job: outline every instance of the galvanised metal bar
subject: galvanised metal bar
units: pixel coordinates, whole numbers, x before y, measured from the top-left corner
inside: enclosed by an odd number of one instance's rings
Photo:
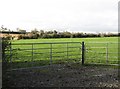
[[[33,48],[33,42],[32,45],[32,62],[33,60],[33,55],[34,57]]]
[[[50,43],[50,65],[52,65],[52,43]]]
[[[10,42],[10,62],[12,62],[12,46]]]
[[[68,42],[67,44],[67,60],[68,58]]]
[[[106,43],[106,64],[108,64],[108,43]]]
[[[77,43],[82,43],[80,42],[43,42],[45,43],[33,43],[35,44],[61,44],[72,43],[72,44]],[[14,43],[11,45],[29,45],[34,44],[32,43]]]

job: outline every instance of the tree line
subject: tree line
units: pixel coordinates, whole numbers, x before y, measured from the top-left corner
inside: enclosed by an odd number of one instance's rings
[[[31,32],[26,32],[26,30],[23,30],[19,28],[17,28],[17,32],[23,33],[24,34],[19,34],[18,37],[18,39],[32,39],[47,38],[80,38],[95,37],[116,37],[120,36],[120,33],[106,33],[108,34],[104,33],[95,33],[97,34],[93,33],[86,33],[80,32],[72,33],[67,31],[61,32],[57,32],[59,31],[53,30],[49,31],[39,30],[35,28],[36,29],[31,30]],[[7,31],[11,32],[11,30],[7,28],[6,28],[2,25],[0,29],[0,31]]]
[[[55,30],[51,31],[47,31],[41,30],[39,31],[35,29],[35,30],[30,31],[32,32],[27,32],[27,33],[23,35],[19,35],[19,39],[31,39],[46,38],[80,38],[95,37],[118,37],[120,34],[119,32],[119,34],[115,33],[117,34],[113,33],[106,33],[108,34],[104,33],[100,33],[96,34],[92,33],[85,33],[81,32],[73,33],[67,31],[63,32],[59,32]]]

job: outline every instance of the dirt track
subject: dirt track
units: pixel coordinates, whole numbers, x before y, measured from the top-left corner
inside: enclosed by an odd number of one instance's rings
[[[69,65],[65,65],[61,64],[63,65],[57,65],[47,66],[36,68],[29,69],[15,70],[7,72],[4,79],[3,86],[12,87],[115,87],[117,88],[119,84],[118,79],[118,69],[109,67],[97,66],[83,66],[76,64]]]

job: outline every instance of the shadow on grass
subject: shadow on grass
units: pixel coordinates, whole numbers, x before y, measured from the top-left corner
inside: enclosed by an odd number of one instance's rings
[[[21,61],[13,62],[9,62],[4,65],[4,69],[5,68],[9,69],[7,70],[12,69],[23,68],[34,67],[43,66],[55,64],[65,64],[78,63],[78,61],[71,59],[67,60],[69,59],[66,59],[62,60],[53,60],[51,63],[50,60],[42,60],[28,61]],[[79,63],[81,63],[80,61]]]
[[[109,67],[116,68],[120,68],[120,66],[118,65],[104,64],[106,63],[99,64],[101,63],[96,64],[84,63],[86,64],[82,65],[80,61],[78,61],[71,59],[67,60],[69,59],[63,59],[65,60],[60,59],[62,60],[53,60],[51,63],[50,60],[40,60],[30,61],[26,61],[12,62],[4,63],[3,66],[3,70],[9,69],[7,70],[12,69],[22,68],[35,67],[44,66],[48,65],[57,64],[66,64],[66,65],[78,67],[82,66],[89,66],[104,67]]]

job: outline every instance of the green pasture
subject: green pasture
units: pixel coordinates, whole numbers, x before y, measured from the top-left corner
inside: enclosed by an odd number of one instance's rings
[[[17,62],[17,67],[24,67],[32,65],[32,66],[39,65],[47,65],[51,63],[68,63],[74,62],[81,63],[82,54],[81,49],[81,43],[73,43],[76,42],[85,42],[85,62],[86,64],[96,63],[100,63],[107,64],[105,63],[112,64],[118,64],[118,38],[116,37],[104,37],[102,38],[68,38],[50,39],[34,39],[16,40],[12,41],[12,56],[11,60],[13,64],[16,64]],[[48,44],[51,43],[56,43],[59,42],[60,44]],[[62,44],[64,42],[72,42],[67,44],[66,43]],[[44,44],[34,44],[36,43],[46,43]],[[52,47],[52,53],[51,52],[51,45]],[[28,43],[34,43],[32,44],[26,44]],[[11,52],[7,52],[8,54]],[[51,53],[52,55],[52,57],[51,58]]]
[[[32,43],[45,42],[83,42],[81,41],[88,42],[104,42],[102,43],[106,42],[104,43],[109,42],[118,42],[118,37],[99,37],[97,38],[60,38],[56,39],[58,38],[54,39],[32,39],[18,40],[14,40],[13,43]]]

